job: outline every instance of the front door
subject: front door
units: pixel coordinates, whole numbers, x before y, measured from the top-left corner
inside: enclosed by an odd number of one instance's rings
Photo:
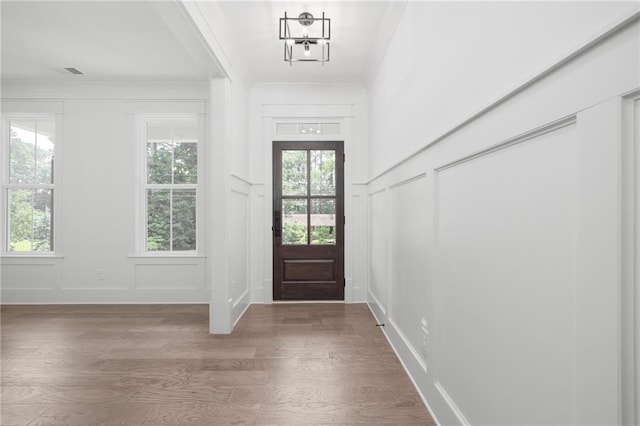
[[[343,142],[274,142],[273,157],[273,300],[344,300],[344,202],[343,197],[344,167]]]

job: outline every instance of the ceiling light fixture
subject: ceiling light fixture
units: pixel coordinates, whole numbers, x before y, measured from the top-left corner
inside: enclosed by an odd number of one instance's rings
[[[303,12],[296,18],[288,18],[286,11],[283,18],[279,18],[279,39],[284,41],[284,61],[293,64],[293,62],[321,62],[323,65],[330,60],[330,18],[325,18],[324,11],[321,18],[314,18],[312,14],[308,12]],[[322,26],[316,26],[313,30],[311,27],[317,20]],[[312,50],[313,45],[318,47]],[[294,31],[290,30],[293,26]],[[290,26],[290,23],[295,24]]]

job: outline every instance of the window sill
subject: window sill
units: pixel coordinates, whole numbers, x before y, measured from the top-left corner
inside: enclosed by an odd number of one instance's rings
[[[4,253],[0,255],[0,259],[6,259],[4,258],[13,259],[62,259],[65,257],[61,255],[48,255],[44,254],[40,255],[36,254],[12,254]]]

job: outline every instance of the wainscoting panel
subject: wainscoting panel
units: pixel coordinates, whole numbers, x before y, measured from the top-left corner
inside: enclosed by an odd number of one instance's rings
[[[231,306],[231,324],[235,324],[249,305],[250,299],[249,261],[250,257],[249,244],[249,233],[251,224],[249,211],[251,188],[251,183],[246,180],[235,175],[231,175],[229,199],[229,215],[228,219],[229,227],[228,237],[229,263],[228,277],[230,286],[229,291]]]
[[[367,301],[367,279],[368,271],[367,242],[368,228],[367,197],[366,186],[362,185],[354,185],[353,189],[354,193],[352,197],[352,215],[346,226],[351,229],[351,233],[346,235],[347,239],[351,235],[353,239],[352,250],[345,252],[345,265],[352,265],[351,270],[351,275],[347,277],[347,294],[351,289],[351,300],[355,302]],[[345,272],[349,272],[348,268]]]
[[[135,289],[193,289],[204,288],[204,283],[202,279],[202,268],[197,264],[137,264],[135,267]]]
[[[369,242],[369,296],[382,312],[386,315],[388,299],[389,284],[388,269],[388,209],[387,200],[388,196],[386,190],[373,193],[369,195],[369,223],[370,227]]]
[[[427,227],[429,222],[426,218],[429,212],[428,181],[425,173],[393,185],[390,190],[391,196],[391,284],[391,299],[388,317],[403,338],[418,362],[426,369],[427,333],[426,308],[432,304],[427,297],[428,280],[430,257],[428,251],[430,238]]]
[[[51,263],[45,264],[40,264],[34,263],[30,264],[8,263],[3,263],[1,267],[2,271],[1,281],[3,290],[19,290],[26,289],[30,290],[43,289],[53,290],[56,284],[58,273],[58,269],[56,265]]]
[[[441,169],[436,172],[437,275],[435,327],[438,331],[436,341],[437,360],[435,378],[470,424],[571,424],[574,416],[572,405],[575,368],[574,324],[575,282],[573,263],[575,254],[574,235],[576,195],[576,127],[569,121],[540,130]],[[491,383],[491,392],[486,392],[486,383]]]
[[[230,222],[229,237],[229,248],[231,252],[230,275],[232,288],[231,295],[235,301],[243,294],[248,291],[248,270],[247,259],[249,258],[248,247],[248,240],[249,236],[248,229],[249,224],[248,219],[248,204],[249,198],[248,194],[236,191],[231,191],[230,202],[230,211],[234,213],[229,218]]]

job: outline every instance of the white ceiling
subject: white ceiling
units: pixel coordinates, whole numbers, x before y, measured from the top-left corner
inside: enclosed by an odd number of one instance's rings
[[[163,80],[167,79],[200,80],[224,74],[210,48],[205,48],[200,34],[194,27],[179,1],[7,1],[1,0],[2,55],[1,72],[4,80]],[[249,85],[260,82],[367,82],[371,80],[404,7],[404,2],[390,1],[339,1],[317,2],[295,1],[205,1],[197,3],[205,16],[213,17],[209,22],[213,31],[222,42],[223,53]],[[283,44],[278,38],[278,19],[286,12],[293,17],[306,10],[318,17],[324,12],[331,21],[331,61],[323,66],[318,63],[296,63],[291,66],[283,60]],[[64,67],[74,67],[83,72],[83,76],[74,76],[65,71]]]
[[[2,78],[25,80],[104,80],[181,79],[190,80],[205,79],[210,75],[221,75],[210,59],[206,50],[174,2],[105,1],[1,1],[2,64]],[[64,67],[74,67],[83,72],[83,76],[74,76],[65,71]]]
[[[242,53],[236,62],[242,62],[249,71],[245,75],[252,82],[366,82],[372,78],[405,6],[404,2],[376,1],[328,1],[320,2],[298,1],[224,1],[216,3],[218,9],[225,17],[234,39],[230,44],[236,44],[230,48]],[[279,38],[279,18],[284,16],[285,11],[289,17],[296,17],[302,12],[310,12],[317,18],[321,17],[323,12],[331,21],[330,62],[324,64],[316,63],[296,63],[292,65],[284,61],[284,44]],[[290,26],[294,32],[296,24]],[[319,21],[312,26],[320,26]]]

